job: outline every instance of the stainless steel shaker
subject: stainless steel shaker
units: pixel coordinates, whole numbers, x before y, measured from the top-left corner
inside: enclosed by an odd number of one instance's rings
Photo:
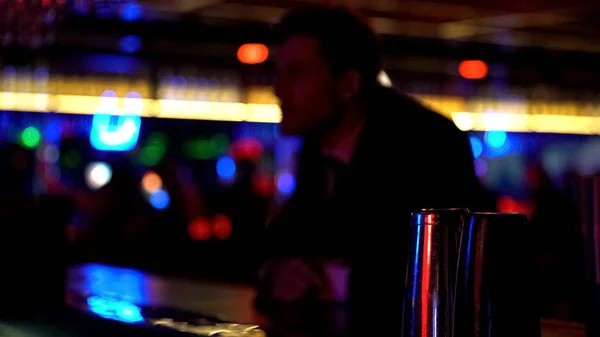
[[[541,333],[539,312],[537,308],[538,300],[535,294],[536,271],[531,241],[532,235],[528,232],[526,216],[515,213],[471,213],[467,218],[462,231],[458,263],[453,318],[453,337],[503,337],[516,335],[531,337],[539,337]]]
[[[403,337],[431,337],[436,336],[443,337],[450,336],[452,323],[452,309],[455,275],[460,232],[465,218],[468,213],[467,209],[444,209],[440,210],[422,210],[411,215],[411,223],[412,231],[407,269],[407,274],[403,308]]]

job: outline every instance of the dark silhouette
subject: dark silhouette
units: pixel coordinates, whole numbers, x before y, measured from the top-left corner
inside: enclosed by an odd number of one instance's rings
[[[105,262],[114,263],[124,263],[129,264],[133,261],[140,260],[142,256],[139,247],[148,231],[148,225],[150,218],[149,207],[141,196],[139,180],[135,178],[130,168],[125,163],[119,162],[111,162],[112,172],[112,178],[107,184],[96,191],[95,199],[96,207],[95,213],[91,221],[95,251]]]
[[[275,91],[281,102],[282,115],[281,132],[305,137],[299,160],[296,191],[279,216],[270,222],[267,235],[267,255],[289,263],[266,262],[257,304],[273,320],[276,333],[287,334],[290,330],[299,329],[307,335],[334,335],[341,332],[327,309],[332,284],[324,274],[329,264],[344,259],[351,270],[349,290],[349,326],[351,335],[400,335],[401,306],[406,266],[407,234],[410,212],[422,208],[466,207],[481,210],[479,195],[482,189],[475,174],[468,137],[449,120],[390,88],[384,88],[377,81],[381,66],[376,37],[371,29],[352,13],[344,8],[319,6],[289,12],[278,25],[277,81]],[[279,321],[283,308],[297,308],[297,322]]]
[[[530,224],[535,240],[534,244],[536,249],[540,271],[540,288],[542,316],[568,320],[581,319],[582,312],[581,291],[584,287],[583,257],[581,247],[582,242],[578,227],[580,220],[576,204],[569,198],[567,193],[555,188],[541,165],[533,164],[527,168],[527,182],[530,188],[533,210],[530,220]]]

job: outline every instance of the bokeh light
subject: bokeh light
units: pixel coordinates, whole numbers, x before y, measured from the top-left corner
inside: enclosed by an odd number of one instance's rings
[[[229,137],[224,134],[215,134],[209,139],[200,138],[187,140],[183,145],[183,151],[188,158],[192,159],[205,160],[214,158],[224,154],[229,149]]]
[[[120,16],[122,20],[130,22],[137,21],[141,19],[143,15],[143,8],[141,5],[134,2],[129,2],[122,5],[120,12]]]
[[[468,79],[481,79],[486,77],[488,72],[488,68],[486,63],[480,60],[465,60],[460,63],[459,68],[459,72],[462,77]]]
[[[471,147],[474,159],[476,159],[480,157],[483,152],[483,145],[481,141],[478,137],[472,136],[470,137],[469,138]]]
[[[59,149],[56,145],[50,144],[43,149],[42,155],[43,161],[50,164],[54,164],[58,162],[60,155],[60,151]]]
[[[120,48],[122,52],[127,53],[134,53],[138,51],[141,47],[142,46],[142,42],[141,38],[136,35],[128,35],[121,38],[121,39],[119,43]]]
[[[487,163],[484,159],[480,158],[474,161],[475,172],[478,177],[482,177],[487,173],[488,167]]]
[[[42,140],[42,135],[40,131],[36,128],[32,126],[25,128],[22,132],[20,136],[21,143],[24,147],[29,148],[34,148],[38,146],[41,142]]]
[[[258,64],[264,62],[268,58],[269,52],[268,47],[263,44],[243,44],[238,50],[237,55],[238,59],[241,63],[248,64]]]
[[[215,216],[213,223],[213,231],[215,236],[220,239],[226,239],[230,237],[232,233],[232,226],[231,221],[228,216],[220,214]]]
[[[494,148],[498,148],[502,147],[505,143],[507,139],[507,133],[504,131],[487,131],[484,136],[486,142],[489,146]]]
[[[290,173],[283,173],[281,174],[280,174],[277,180],[277,185],[278,189],[281,193],[285,195],[290,194],[295,190],[296,183],[295,181],[295,177]]]
[[[229,157],[223,157],[218,160],[216,170],[217,168],[217,173],[220,178],[225,179],[229,179],[234,177],[236,172],[236,165],[233,159]]]
[[[232,156],[234,160],[248,159],[251,160],[258,160],[263,154],[263,147],[259,140],[252,138],[244,138],[236,141],[231,145]]]
[[[380,72],[377,79],[379,83],[380,84],[385,87],[391,87],[394,85],[388,75],[384,71],[380,71]]]
[[[511,143],[509,138],[507,132],[499,130],[491,130],[485,132],[484,137],[485,142],[487,146],[487,153],[486,151],[488,157],[497,157],[504,156],[510,153],[512,149]]]
[[[161,162],[165,154],[167,149],[167,145],[168,137],[162,133],[156,132],[149,135],[143,147],[139,153],[139,160],[143,165],[148,166],[154,166]]]
[[[265,197],[272,197],[274,192],[275,186],[275,180],[273,176],[262,172],[256,172],[252,177],[252,185],[255,192],[259,195]]]
[[[112,177],[112,168],[107,163],[101,162],[95,162],[88,165],[85,170],[85,179],[87,184],[89,188],[94,189],[98,189],[104,186],[109,183]]]
[[[162,188],[163,184],[161,177],[156,173],[152,171],[150,171],[145,173],[143,177],[141,182],[144,192],[151,194],[156,192]]]
[[[164,190],[163,189],[159,189],[150,195],[150,203],[155,209],[162,210],[166,209],[169,206],[170,202],[170,197],[168,193]]]
[[[190,222],[188,226],[188,234],[191,239],[196,240],[207,240],[211,238],[212,234],[211,226],[209,220],[204,217],[198,217]]]

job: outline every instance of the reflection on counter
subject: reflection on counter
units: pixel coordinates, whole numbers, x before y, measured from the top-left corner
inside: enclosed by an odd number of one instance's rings
[[[104,318],[117,320],[126,323],[139,323],[144,321],[141,311],[139,307],[129,302],[110,298],[105,298],[97,296],[92,296],[87,298],[88,310]]]
[[[181,332],[189,333],[204,336],[216,336],[214,335],[233,337],[241,336],[256,337],[262,337],[267,335],[256,325],[248,325],[228,323],[224,324],[206,325],[195,325],[184,322],[177,322],[170,319],[160,319],[151,321],[154,326],[162,326],[174,329]]]
[[[145,328],[166,329],[202,336],[259,337],[265,336],[265,332],[247,318],[252,315],[252,303],[253,293],[247,289],[238,289],[234,286],[204,282],[187,282],[179,279],[159,277],[128,268],[122,268],[97,264],[89,264],[70,268],[68,272],[67,289],[67,304],[72,307],[99,317]]]
[[[85,264],[69,268],[67,275],[67,304],[72,307],[91,312],[99,316],[129,323],[137,323],[151,319],[160,319],[168,317],[178,320],[178,316],[185,317],[185,321],[195,320],[199,316],[215,324],[220,323],[233,322],[253,325],[260,322],[260,318],[254,310],[253,303],[255,292],[251,286],[209,281],[199,279],[193,280],[171,277],[163,277],[132,269],[94,264]],[[170,314],[165,314],[166,309]]]

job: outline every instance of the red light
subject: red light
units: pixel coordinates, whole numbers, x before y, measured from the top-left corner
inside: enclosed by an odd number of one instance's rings
[[[213,227],[214,233],[217,238],[222,239],[228,239],[232,232],[232,225],[230,220],[228,216],[222,215],[217,215],[214,220]]]
[[[255,173],[252,178],[252,185],[255,192],[259,195],[263,197],[269,197],[273,195],[275,187],[275,182],[273,177],[269,175],[262,173]]]
[[[241,63],[248,64],[259,64],[263,62],[267,59],[269,52],[267,47],[263,44],[244,44],[238,49],[237,54],[238,59]]]
[[[247,138],[245,139],[241,139],[235,142],[231,147],[232,155],[235,160],[247,159],[252,160],[257,160],[261,157],[263,153],[263,149],[262,145],[258,140],[251,138]]]
[[[515,200],[508,196],[503,196],[497,199],[497,207],[500,212],[517,212],[519,208],[518,204]]]
[[[460,63],[459,68],[459,72],[461,76],[467,79],[481,79],[487,76],[488,70],[486,63],[480,60],[465,60]]]
[[[188,229],[188,234],[191,239],[196,240],[209,240],[212,235],[211,230],[211,226],[209,222],[206,218],[201,217],[194,220],[189,224]]]

